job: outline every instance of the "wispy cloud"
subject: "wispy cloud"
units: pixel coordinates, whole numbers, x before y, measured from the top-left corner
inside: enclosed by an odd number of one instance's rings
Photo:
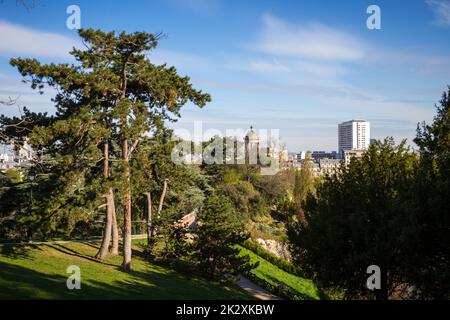
[[[370,99],[367,95],[359,93],[355,88],[340,86],[327,86],[323,85],[321,86],[312,84],[300,85],[279,84],[271,83],[232,82],[220,82],[205,80],[201,80],[198,84],[224,89],[232,89],[244,91],[269,92],[282,93],[286,93],[303,96],[323,97],[332,98],[341,98],[357,100],[366,100]]]
[[[347,116],[351,117],[352,114],[356,114],[360,117],[367,117],[369,114],[373,116],[407,121],[414,124],[423,120],[430,120],[434,111],[434,108],[425,108],[417,101],[403,101],[396,99],[388,99],[382,93],[369,91],[353,86],[332,86],[305,84],[306,85],[289,85],[269,83],[251,83],[237,82],[231,83],[204,81],[199,81],[199,84],[206,87],[233,90],[244,92],[252,91],[267,95],[274,94],[280,94],[284,97],[288,94],[293,96],[298,102],[298,106],[302,105],[302,98],[313,99],[310,101],[316,101],[319,105],[323,105],[323,110],[333,110],[342,113],[349,112]],[[261,112],[266,117],[268,113],[277,115],[277,120],[280,116],[280,109]],[[292,118],[292,110],[288,108],[286,118]],[[307,104],[301,107],[308,109]]]
[[[369,68],[376,66],[380,70],[394,74],[396,73],[404,76],[408,75],[421,76],[446,76],[450,70],[450,57],[444,52],[434,52],[433,49],[425,46],[409,46],[394,49],[390,48],[381,48],[378,50],[374,50],[370,56],[362,62]]]
[[[353,61],[361,59],[366,55],[366,50],[362,42],[346,32],[317,23],[302,25],[289,23],[270,14],[263,15],[263,29],[258,42],[254,45],[255,49],[265,53],[301,58],[340,61]]]
[[[69,52],[75,46],[79,44],[77,40],[58,34],[29,28],[5,21],[0,21],[0,55],[19,55],[30,56],[67,58],[70,57]]]
[[[450,26],[450,0],[425,0],[428,5],[433,11],[435,15],[435,22],[438,24],[443,25]]]
[[[299,80],[302,78],[316,83],[313,79],[322,81],[325,79],[334,79],[346,73],[346,69],[339,64],[328,61],[315,61],[298,59],[282,58],[251,58],[244,62],[243,66],[239,68],[248,71],[271,74],[277,73],[280,78],[283,73]],[[234,64],[239,65],[239,62]]]
[[[184,10],[188,10],[198,15],[203,15],[201,16],[208,15],[218,12],[222,6],[221,0],[165,0],[174,8],[181,8]]]
[[[274,58],[270,60],[264,59],[251,59],[248,63],[248,70],[252,71],[271,72],[288,72],[292,69],[290,69],[285,65],[281,63],[275,58]]]
[[[358,63],[365,59],[369,50],[365,42],[342,30],[319,23],[307,23],[303,24],[293,23],[267,13],[262,16],[262,26],[258,37],[246,49],[250,48],[252,53],[260,56],[243,59],[238,59],[234,62],[235,68],[270,75],[275,75],[280,79],[292,84],[311,83],[317,84],[338,85],[343,83],[342,76],[348,73],[352,64]]]
[[[183,52],[164,49],[159,49],[158,49],[149,53],[148,56],[151,62],[157,64],[164,64],[166,63],[170,66],[174,66],[181,69],[189,71],[194,70],[202,70],[206,69],[211,66],[209,60],[201,56]]]

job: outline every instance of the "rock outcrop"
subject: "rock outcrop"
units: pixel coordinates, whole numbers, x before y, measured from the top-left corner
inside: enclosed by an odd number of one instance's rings
[[[291,256],[288,247],[287,243],[281,242],[279,242],[275,240],[269,239],[266,240],[259,238],[255,241],[260,245],[266,250],[270,252],[280,258],[284,259],[288,261],[291,261]]]

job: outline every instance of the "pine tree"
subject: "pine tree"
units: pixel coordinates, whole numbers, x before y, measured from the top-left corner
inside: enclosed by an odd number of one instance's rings
[[[229,200],[224,195],[211,195],[207,199],[203,208],[198,215],[198,228],[193,246],[195,251],[194,256],[201,271],[202,271],[211,278],[217,278],[226,274],[235,274],[239,272],[244,272],[254,267],[249,262],[249,256],[238,256],[239,250],[236,246],[246,240],[249,236],[242,222],[232,207]]]
[[[189,102],[202,107],[210,100],[210,96],[192,88],[189,78],[179,76],[175,68],[164,65],[157,66],[151,63],[146,55],[157,46],[160,36],[141,32],[117,34],[113,32],[106,33],[99,30],[86,29],[78,32],[88,49],[74,49],[71,53],[78,62],[73,65],[40,64],[36,59],[12,59],[11,64],[17,67],[23,76],[28,78],[32,88],[41,90],[47,85],[59,88],[59,92],[55,98],[58,120],[50,130],[36,130],[35,135],[40,141],[43,135],[46,147],[54,149],[65,157],[70,167],[76,164],[79,168],[95,166],[98,160],[104,158],[101,151],[107,144],[119,147],[118,154],[120,158],[110,180],[103,173],[102,194],[106,195],[112,183],[117,189],[124,207],[123,250],[123,270],[131,270],[132,170],[130,163],[136,149],[146,134],[150,133],[156,119],[172,120],[179,115],[180,108]],[[102,174],[99,170],[97,176]]]
[[[398,285],[405,284],[405,265],[409,252],[409,246],[415,235],[408,198],[415,175],[416,157],[405,146],[405,142],[395,146],[394,140],[390,138],[370,146],[361,159],[352,159],[350,165],[341,167],[340,172],[326,178],[318,188],[316,197],[310,195],[304,205],[305,221],[299,221],[290,225],[288,231],[293,257],[296,263],[302,266],[303,270],[325,288],[340,290],[346,297],[355,298],[365,297],[369,298],[386,299],[395,291]],[[371,265],[378,265],[381,270],[381,288],[374,293],[366,287],[367,269]]]
[[[450,158],[450,86],[447,91],[443,93],[440,103],[436,106],[437,112],[432,124],[428,125],[424,123],[418,126],[416,139],[413,141],[420,147],[420,165],[418,170],[412,198],[411,212],[415,213],[415,218],[417,222],[416,236],[418,240],[411,250],[409,276],[409,280],[417,288],[418,296],[423,298],[450,299]]]

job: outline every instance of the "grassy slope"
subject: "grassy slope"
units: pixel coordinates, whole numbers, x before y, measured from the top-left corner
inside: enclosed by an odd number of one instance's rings
[[[151,264],[140,257],[138,251],[133,259],[133,272],[129,274],[119,271],[121,257],[111,257],[101,263],[92,258],[96,253],[98,245],[93,243],[79,243],[72,242],[61,244],[29,245],[0,245],[0,299],[27,299],[31,298],[48,299],[210,299],[250,299],[248,295],[236,287],[229,288],[201,279],[181,274],[171,269]],[[81,270],[81,290],[68,290],[66,286],[67,275],[66,268],[70,265],[78,265]]]
[[[318,291],[316,287],[312,281],[300,277],[289,273],[281,269],[247,249],[240,246],[241,254],[248,254],[250,257],[252,263],[259,261],[259,266],[251,271],[254,274],[258,277],[263,279],[272,284],[275,285],[279,282],[281,282],[289,286],[300,293],[306,294],[313,299],[319,299]]]

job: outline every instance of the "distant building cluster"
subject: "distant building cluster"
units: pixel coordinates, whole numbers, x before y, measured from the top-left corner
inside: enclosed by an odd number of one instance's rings
[[[370,122],[363,120],[351,120],[338,124],[338,151],[333,151],[329,152],[323,151],[301,151],[298,153],[290,153],[287,162],[287,167],[293,167],[300,168],[308,162],[311,166],[314,177],[332,174],[338,170],[342,163],[348,165],[353,157],[360,158],[374,140],[370,138]]]
[[[28,163],[32,160],[33,156],[33,151],[30,145],[25,141],[22,146],[15,147],[10,145],[0,145],[0,170],[4,171],[24,164]]]
[[[254,131],[252,125],[244,138],[245,146],[245,164],[254,164],[261,163],[261,159],[262,157],[274,159],[278,160],[279,163],[283,165],[287,164],[289,160],[289,156],[288,151],[285,146],[281,147],[271,145],[261,148],[260,143],[260,139],[257,133]]]
[[[251,164],[263,163],[262,159],[273,159],[277,160],[280,168],[290,168],[288,167],[300,168],[307,163],[311,166],[314,176],[319,176],[332,174],[343,164],[348,165],[353,157],[359,158],[374,140],[370,139],[370,122],[363,120],[351,120],[338,124],[338,151],[301,151],[297,153],[289,153],[285,146],[280,147],[269,143],[267,147],[261,148],[260,142],[260,138],[252,126],[244,137],[245,157],[245,162],[237,162]],[[33,151],[30,145],[25,141],[22,146],[0,145],[0,170],[4,171],[30,162],[33,157]]]
[[[299,169],[301,169],[304,165],[308,164],[312,170],[313,176],[316,177],[324,175],[329,175],[334,173],[340,167],[341,161],[336,151],[331,152],[317,151],[303,151],[296,154],[290,154],[288,162],[286,168],[293,167]]]

